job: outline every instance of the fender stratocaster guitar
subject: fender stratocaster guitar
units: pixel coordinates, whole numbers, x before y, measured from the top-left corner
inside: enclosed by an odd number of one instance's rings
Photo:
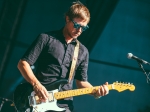
[[[16,107],[19,112],[43,112],[51,110],[54,111],[58,112],[63,111],[66,109],[64,108],[59,108],[57,105],[57,100],[66,98],[76,96],[93,93],[95,93],[95,92],[100,86],[93,87],[89,88],[84,88],[80,89],[70,90],[66,91],[58,92],[58,89],[55,89],[60,87],[60,85],[68,83],[67,82],[67,80],[62,80],[64,79],[60,80],[48,85],[44,85],[48,91],[49,92],[49,96],[48,101],[44,102],[41,102],[40,100],[33,90],[33,88],[29,83],[25,83],[18,85],[14,93],[14,102]],[[107,85],[110,91],[111,90],[118,90],[116,91],[121,92],[128,89],[131,91],[133,91],[135,90],[135,86],[133,84],[129,84],[115,82],[112,84]]]

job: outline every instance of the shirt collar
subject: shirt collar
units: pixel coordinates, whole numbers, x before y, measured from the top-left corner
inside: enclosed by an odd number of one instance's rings
[[[58,30],[59,39],[64,42],[65,41],[66,43],[65,38],[63,34],[63,28],[65,27],[61,28],[62,29]],[[73,39],[71,43],[71,44],[75,44],[76,45],[77,44],[76,40],[78,39]]]

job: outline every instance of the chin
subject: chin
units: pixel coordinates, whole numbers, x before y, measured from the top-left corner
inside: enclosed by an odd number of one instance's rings
[[[79,36],[72,36],[73,39],[75,39]]]

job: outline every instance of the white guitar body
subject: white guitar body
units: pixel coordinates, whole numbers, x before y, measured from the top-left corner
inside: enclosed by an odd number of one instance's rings
[[[52,91],[48,91],[50,96],[48,100],[45,102],[41,102],[37,103],[35,96],[36,96],[34,91],[30,94],[32,95],[27,98],[29,98],[29,102],[30,106],[34,107],[33,108],[32,112],[43,112],[52,110],[53,111],[57,111],[55,112],[59,111],[58,112],[66,110],[65,108],[61,108],[57,106],[57,101],[54,96],[54,93],[58,92],[58,89]],[[25,111],[28,112],[29,109],[29,112],[30,112],[30,109],[29,108]]]

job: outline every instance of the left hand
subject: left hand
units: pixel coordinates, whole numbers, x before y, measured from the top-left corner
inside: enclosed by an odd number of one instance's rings
[[[109,90],[107,86],[108,84],[108,82],[106,82],[106,83],[99,87],[100,88],[96,91],[95,96],[104,96],[108,94],[109,94]]]

